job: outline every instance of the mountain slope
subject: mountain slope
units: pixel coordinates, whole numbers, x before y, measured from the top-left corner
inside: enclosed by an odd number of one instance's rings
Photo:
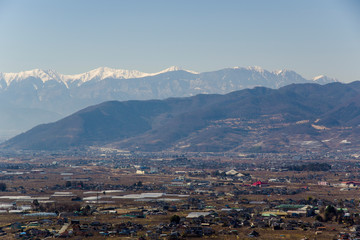
[[[2,147],[24,149],[60,149],[83,146],[109,146],[121,149],[144,151],[161,151],[165,150],[188,151],[255,151],[284,151],[292,146],[308,148],[307,143],[315,144],[317,148],[326,149],[334,146],[344,139],[322,142],[326,138],[347,131],[346,135],[352,137],[355,145],[358,138],[354,135],[358,130],[360,123],[360,85],[356,83],[349,84],[333,83],[322,86],[315,84],[293,84],[276,90],[262,87],[237,91],[224,95],[199,95],[187,98],[172,98],[164,100],[138,101],[130,101],[122,102],[112,101],[89,107],[54,123],[38,126],[23,134],[17,136],[4,143]]]
[[[10,105],[18,109],[25,109],[30,112],[36,109],[46,112],[54,112],[52,120],[60,119],[60,116],[65,116],[88,106],[98,104],[105,101],[117,100],[121,101],[134,100],[165,99],[171,97],[183,97],[194,96],[198,94],[223,94],[242,89],[262,86],[275,89],[293,83],[299,83],[318,82],[322,84],[335,81],[324,76],[320,76],[310,80],[305,79],[295,72],[283,70],[271,72],[258,67],[238,68],[228,68],[216,71],[201,73],[181,69],[177,67],[171,67],[157,73],[145,73],[134,70],[125,70],[102,67],[85,73],[73,75],[63,75],[51,70],[42,70],[38,69],[17,73],[0,73],[0,105],[5,107]],[[15,133],[31,127],[26,121],[20,122],[13,118],[0,125],[0,132],[11,129]],[[49,118],[38,115],[34,112],[30,122],[37,124],[48,122]],[[0,116],[4,116],[7,112],[2,112],[0,107]],[[11,122],[18,122],[18,126],[13,126]],[[25,117],[20,115],[20,119]]]

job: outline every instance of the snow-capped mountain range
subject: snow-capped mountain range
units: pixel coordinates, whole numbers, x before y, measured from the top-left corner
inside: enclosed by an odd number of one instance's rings
[[[146,73],[135,70],[126,70],[101,67],[88,72],[74,75],[65,75],[52,70],[45,70],[37,69],[16,73],[0,73],[0,138],[9,137],[38,124],[56,120],[87,106],[111,100],[136,100],[163,99],[171,97],[185,97],[200,94],[224,94],[232,91],[259,86],[271,88],[277,88],[294,83],[316,83],[323,84],[338,81],[322,75],[308,80],[293,71],[286,70],[268,71],[259,67],[241,67],[227,68],[215,71],[199,73],[177,67],[171,67],[156,73]]]
[[[182,69],[176,66],[172,66],[157,73],[147,73],[141,72],[137,70],[131,70],[117,69],[105,67],[100,67],[84,73],[71,75],[67,75],[61,74],[53,70],[49,70],[35,69],[27,71],[16,73],[0,73],[0,79],[3,79],[8,86],[14,81],[21,81],[30,77],[36,78],[40,79],[43,83],[47,81],[53,80],[67,84],[69,83],[76,82],[80,85],[83,83],[93,80],[103,80],[108,78],[119,79],[141,78],[145,77],[158,75],[163,73],[182,70]],[[187,70],[183,70],[192,73],[197,74],[196,72]]]
[[[119,79],[144,78],[143,77],[153,76],[168,72],[179,71],[180,70],[195,74],[199,74],[197,72],[189,70],[185,70],[176,66],[172,66],[168,68],[159,72],[153,73],[147,73],[141,72],[137,70],[131,70],[117,69],[105,67],[100,67],[84,73],[79,74],[69,75],[61,74],[53,70],[49,70],[35,69],[27,71],[16,73],[0,73],[0,79],[4,80],[8,86],[14,81],[21,81],[31,77],[40,79],[43,83],[50,80],[54,80],[60,82],[67,83],[78,82],[78,85],[93,80],[103,80],[108,78]],[[232,69],[237,69],[250,70],[265,74],[265,70],[260,67],[256,66],[254,67],[246,67],[248,68],[235,67]],[[316,82],[325,80],[326,78],[326,82],[338,81],[335,79],[329,78],[323,75],[320,75],[313,78],[312,80]],[[284,70],[272,71],[273,74],[280,75],[290,71]]]

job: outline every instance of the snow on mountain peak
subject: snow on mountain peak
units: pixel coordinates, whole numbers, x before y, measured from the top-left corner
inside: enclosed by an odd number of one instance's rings
[[[320,75],[318,76],[317,76],[312,79],[314,82],[322,84],[334,82],[338,82],[338,80],[337,79],[328,77],[324,75]]]
[[[276,70],[271,73],[273,73],[277,75],[293,74],[297,74],[297,73],[291,70],[286,69],[282,69],[280,70]]]
[[[172,66],[168,68],[156,73],[149,74],[149,76],[152,76],[168,72],[181,71],[179,70],[188,72],[190,73],[197,74],[199,73],[194,71],[188,70],[184,70],[183,68],[176,66]]]
[[[180,67],[176,66],[172,66],[159,72],[153,73],[148,75],[151,76],[157,75],[159,74],[169,72],[177,71],[182,70]]]
[[[250,66],[245,69],[247,69],[251,71],[254,70],[252,71],[262,72],[260,73],[264,72],[264,69],[259,66]]]
[[[172,66],[168,68],[163,71],[169,71],[167,72],[174,71],[178,71],[183,69],[177,66]]]

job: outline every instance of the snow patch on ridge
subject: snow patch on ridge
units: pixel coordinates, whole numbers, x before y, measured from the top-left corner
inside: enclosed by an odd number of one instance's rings
[[[8,86],[10,82],[15,81],[20,81],[30,77],[35,77],[39,78],[44,82],[51,80],[55,80],[60,81],[60,75],[56,72],[52,70],[51,70],[32,69],[34,70],[25,71],[17,73],[0,73],[0,78],[5,80]]]
[[[321,75],[317,76],[312,79],[314,82],[322,84],[334,82],[340,82],[337,79],[328,77],[324,75]]]
[[[324,75],[320,75],[313,78],[314,82],[315,81],[324,77],[326,77]]]
[[[105,67],[101,67],[84,73],[72,75],[62,75],[64,81],[70,81],[70,82],[78,80],[82,82],[86,82],[93,79],[100,80],[102,80],[108,78],[124,79],[133,78],[139,78],[147,76],[149,74],[134,70],[130,70],[116,69]]]
[[[245,69],[250,70],[256,71],[262,73],[264,72],[264,69],[259,66],[250,66]]]

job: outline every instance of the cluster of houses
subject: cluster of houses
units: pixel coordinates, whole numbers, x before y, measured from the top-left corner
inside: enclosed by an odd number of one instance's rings
[[[215,161],[190,160],[185,157],[179,156],[171,160],[149,160],[140,157],[134,161],[127,156],[125,161],[113,160],[109,159],[95,162],[95,160],[77,160],[76,167],[72,166],[56,173],[59,180],[52,185],[35,189],[27,189],[29,197],[22,194],[22,199],[7,198],[7,205],[0,206],[0,214],[17,214],[22,218],[21,223],[15,223],[0,227],[0,235],[12,233],[18,238],[23,239],[55,237],[75,237],[82,238],[95,236],[108,237],[128,237],[144,239],[172,239],[211,236],[215,238],[225,238],[229,235],[241,238],[262,236],[268,230],[279,231],[306,230],[306,233],[319,234],[332,231],[329,222],[336,226],[341,226],[332,235],[338,235],[339,239],[350,239],[360,235],[360,215],[356,212],[359,206],[355,200],[331,201],[323,199],[311,200],[307,199],[310,184],[302,184],[310,179],[314,183],[319,180],[319,185],[328,186],[335,186],[324,180],[322,173],[303,174],[299,175],[282,173],[278,176],[273,172],[288,171],[285,163],[278,166],[273,162],[259,163],[244,162],[240,163],[222,163]],[[3,172],[3,180],[30,180],[34,177],[46,181],[47,173],[55,166],[74,163],[70,161],[47,165],[46,172],[32,167],[21,175],[16,171]],[[128,172],[127,176],[136,178],[136,183],[122,183],[120,174],[109,174],[104,182],[97,180],[96,169],[111,162],[111,171]],[[360,184],[349,176],[348,181],[337,184],[340,188],[356,190]],[[327,206],[335,206],[336,217],[328,216],[324,213]],[[270,172],[272,177],[260,176],[254,171],[264,171]],[[55,208],[45,211],[42,207],[51,203]],[[75,206],[77,209],[60,209],[61,205]],[[161,181],[149,183],[149,179],[156,179],[158,173]],[[25,191],[23,187],[16,186],[16,190]],[[3,202],[6,196],[1,196]],[[341,164],[335,168],[342,168]],[[37,200],[33,197],[37,193]],[[15,186],[11,191],[15,192]],[[14,200],[17,204],[11,204]]]
[[[83,237],[97,236],[132,237],[147,239],[173,239],[208,236],[237,235],[246,233],[249,237],[259,237],[264,229],[279,230],[306,230],[318,234],[330,230],[323,219],[316,217],[321,215],[321,210],[335,203],[323,200],[307,200],[295,201],[290,199],[273,201],[239,201],[236,208],[220,202],[217,206],[209,205],[210,200],[208,196],[213,193],[203,192],[198,195],[187,195],[180,201],[171,202],[164,201],[164,194],[154,193],[128,194],[124,199],[135,202],[132,208],[116,207],[106,207],[102,204],[94,204],[88,208],[85,214],[85,207],[80,211],[67,212],[50,215],[23,215],[24,220],[29,219],[27,223],[16,223],[8,226],[18,239],[28,239],[38,235],[44,238],[51,236],[66,237],[76,236]],[[345,201],[341,203],[342,207],[335,208],[342,223],[352,227],[348,233],[340,236],[351,236],[360,235],[360,228],[356,224],[360,224],[359,215],[347,209],[354,209],[356,204],[354,201]],[[154,215],[159,216],[164,220],[160,223],[150,225],[147,219],[151,219]],[[154,201],[142,203],[136,207],[136,202],[141,196],[146,198],[146,196],[151,197]],[[110,219],[117,219],[109,222],[102,220],[94,220],[98,215],[103,215]],[[253,188],[259,188],[265,184],[254,182]],[[215,200],[227,195],[217,194]],[[29,220],[35,217],[42,220],[37,221]],[[67,195],[60,193],[56,195]]]

